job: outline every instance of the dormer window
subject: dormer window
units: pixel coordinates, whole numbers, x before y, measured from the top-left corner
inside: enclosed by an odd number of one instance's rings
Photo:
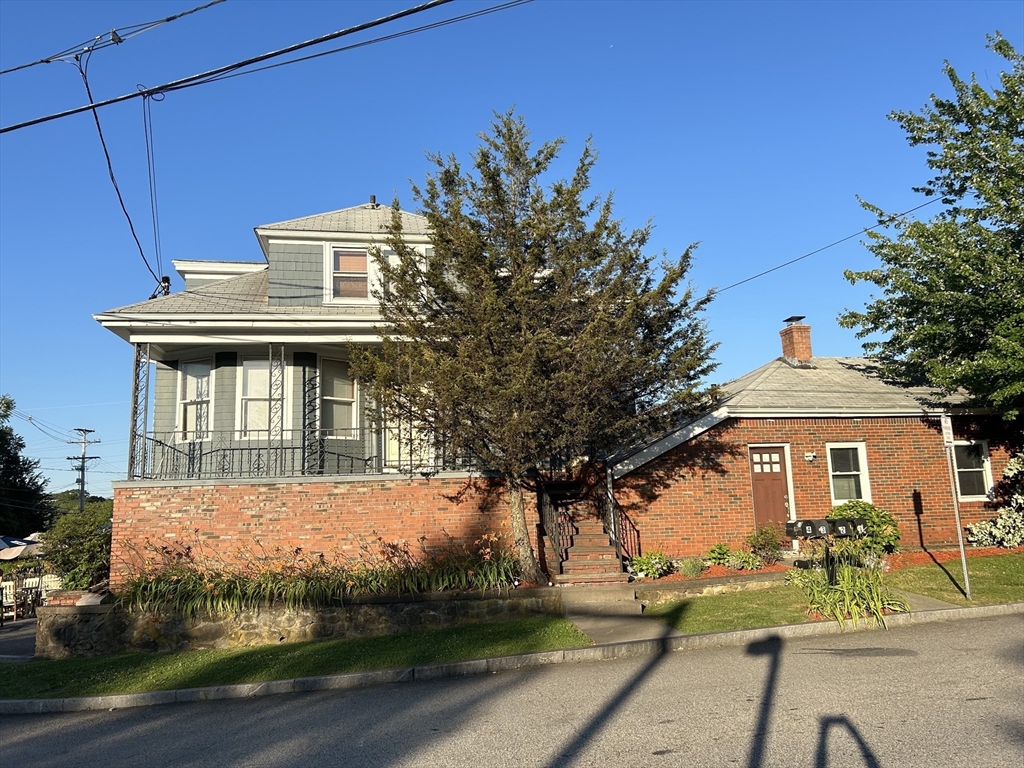
[[[341,300],[354,298],[365,299],[369,297],[368,284],[367,254],[365,250],[337,247],[333,247],[331,251],[332,275],[332,298]]]

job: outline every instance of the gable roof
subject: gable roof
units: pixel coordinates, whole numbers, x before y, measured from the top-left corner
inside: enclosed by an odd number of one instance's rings
[[[961,393],[939,397],[930,387],[904,387],[882,379],[877,364],[865,358],[849,357],[815,357],[806,365],[793,365],[782,358],[778,358],[722,386],[714,411],[689,421],[671,432],[657,437],[609,459],[614,477],[618,478],[730,418],[845,417],[881,417],[934,415],[967,405],[969,399]]]
[[[361,233],[378,234],[391,222],[392,210],[390,206],[375,204],[363,204],[329,212],[258,226],[255,230],[296,231],[338,233]],[[426,217],[401,210],[403,231],[407,234],[424,235],[428,233]]]

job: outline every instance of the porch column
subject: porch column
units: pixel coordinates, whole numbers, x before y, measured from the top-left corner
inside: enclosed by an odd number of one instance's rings
[[[320,391],[320,374],[315,353],[295,353],[295,366],[301,366],[303,399],[302,406],[302,470],[304,474],[315,475],[322,474],[323,443],[320,427],[320,411],[319,407]]]
[[[269,460],[268,475],[273,476],[285,475],[284,426],[285,383],[285,349],[283,344],[275,345],[270,343],[269,350],[269,421],[268,448]]]
[[[136,343],[134,347],[134,355],[131,412],[131,430],[129,440],[128,471],[128,479],[144,479],[147,474],[147,437],[150,370],[150,344]]]

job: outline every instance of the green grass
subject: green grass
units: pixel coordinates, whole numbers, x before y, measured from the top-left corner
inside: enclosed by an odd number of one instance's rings
[[[802,592],[794,586],[782,585],[770,589],[703,596],[652,606],[644,615],[660,619],[679,631],[689,634],[694,634],[774,626],[808,621],[807,612],[807,602]]]
[[[886,583],[890,586],[958,605],[970,605],[991,604],[1024,601],[1024,554],[1007,554],[971,558],[967,561],[973,599],[969,603],[959,589],[963,585],[962,563],[957,559],[938,564],[933,563],[920,566],[914,566],[892,572],[886,576]]]
[[[519,621],[469,625],[371,638],[329,640],[240,649],[195,651],[161,654],[128,654],[104,658],[43,661],[0,665],[0,698],[44,698],[127,693],[255,682],[429,664],[584,646],[593,644],[566,619],[546,616]]]

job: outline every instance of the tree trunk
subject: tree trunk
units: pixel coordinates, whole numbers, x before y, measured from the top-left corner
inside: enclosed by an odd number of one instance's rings
[[[507,488],[509,496],[511,525],[516,556],[519,562],[525,580],[543,586],[547,584],[547,578],[541,571],[535,554],[530,541],[526,519],[523,486],[519,478],[509,477],[507,481]]]

